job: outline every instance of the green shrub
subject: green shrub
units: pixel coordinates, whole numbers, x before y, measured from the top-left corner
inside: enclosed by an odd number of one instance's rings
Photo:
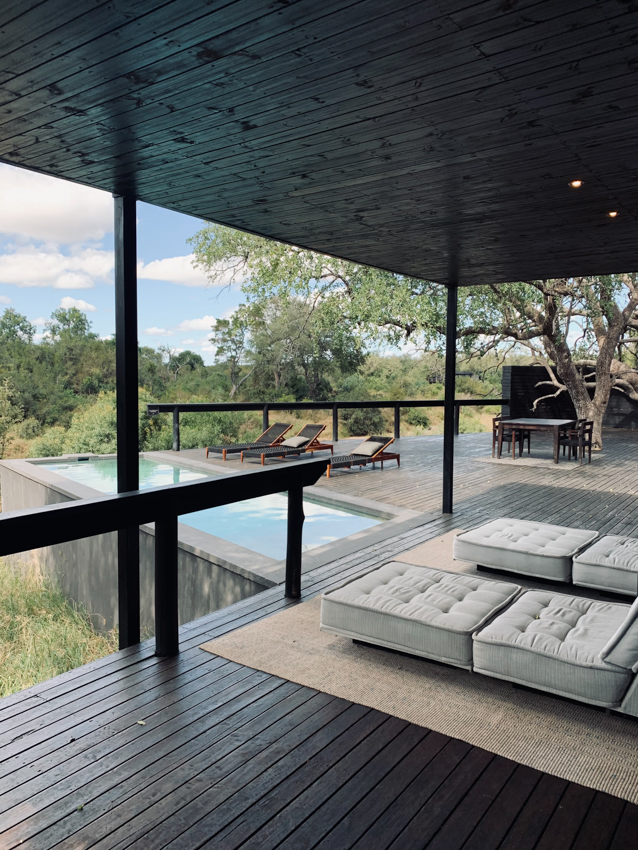
[[[17,436],[22,439],[31,440],[41,435],[42,431],[42,427],[40,423],[37,419],[31,417],[22,421],[17,428]]]
[[[385,426],[383,415],[380,409],[376,408],[362,408],[360,409],[348,409],[340,411],[340,417],[347,429],[350,436],[364,436],[383,433]]]
[[[408,424],[425,429],[429,427],[430,423],[430,420],[425,408],[409,408],[401,411],[402,416]]]
[[[56,457],[62,455],[65,451],[65,447],[66,433],[65,429],[59,426],[54,426],[40,436],[33,440],[29,448],[29,457]]]

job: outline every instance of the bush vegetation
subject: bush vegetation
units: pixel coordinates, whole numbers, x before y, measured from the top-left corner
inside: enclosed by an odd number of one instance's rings
[[[139,437],[141,450],[167,450],[172,446],[172,424],[169,416],[148,417],[145,409],[148,402],[313,401],[415,399],[442,399],[443,359],[434,352],[388,357],[363,349],[361,340],[345,329],[326,327],[320,312],[305,316],[302,304],[283,305],[276,298],[267,310],[242,312],[235,321],[221,320],[210,330],[218,346],[216,364],[206,365],[196,352],[143,347],[139,348]],[[76,309],[54,311],[43,341],[35,342],[35,327],[9,307],[0,319],[0,455],[41,457],[72,453],[113,453],[116,447],[115,352],[113,341],[98,339],[85,315]],[[259,413],[208,413],[181,415],[181,444],[185,449],[256,437],[262,429]],[[474,364],[474,374],[457,377],[457,395],[474,398],[500,395],[500,372],[495,357],[486,357]],[[373,408],[340,412],[342,434],[356,437],[392,429],[392,410]],[[403,410],[402,434],[441,434],[443,410],[431,408]],[[489,430],[492,409],[474,408],[461,410],[461,433]],[[281,412],[296,427],[308,421],[324,422],[330,432],[331,412]]]
[[[60,590],[50,583],[35,566],[24,566],[15,569],[4,560],[0,560],[0,698],[16,692],[113,652],[117,649],[117,633],[100,634],[95,631],[87,614],[67,600]]]

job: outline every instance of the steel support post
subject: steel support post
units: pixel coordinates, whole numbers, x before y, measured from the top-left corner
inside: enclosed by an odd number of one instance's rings
[[[400,436],[400,406],[395,404],[394,413],[394,438],[399,440]]]
[[[305,518],[303,508],[303,486],[297,486],[288,490],[287,544],[286,557],[285,588],[285,597],[297,600],[301,595],[302,540],[303,526]]]
[[[179,408],[175,407],[173,410],[173,451],[178,452],[180,451],[180,417]]]
[[[267,403],[263,408],[262,417],[262,430],[265,431],[269,428],[269,411]]]
[[[334,404],[332,411],[332,437],[333,443],[337,442],[339,438],[338,431],[338,407]]]
[[[156,655],[162,657],[178,655],[179,649],[178,590],[178,524],[176,515],[164,515],[157,518],[155,525],[155,629]]]
[[[454,440],[455,420],[455,383],[456,361],[456,342],[458,299],[458,291],[457,286],[448,286],[447,297],[446,341],[444,411],[443,482],[443,491],[442,510],[444,514],[451,514],[453,509]]]
[[[137,310],[136,202],[134,197],[114,196],[115,320],[116,344],[117,452],[118,493],[139,490],[138,367]],[[119,644],[122,649],[140,642],[139,542],[139,528],[135,526],[118,530],[118,588]]]

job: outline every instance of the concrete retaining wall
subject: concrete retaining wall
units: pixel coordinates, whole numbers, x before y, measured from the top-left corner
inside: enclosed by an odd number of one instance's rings
[[[67,597],[83,606],[90,613],[96,629],[111,630],[118,622],[117,585],[117,533],[110,533],[36,550],[29,550],[9,558],[14,562],[37,562],[46,574],[58,584]],[[187,542],[191,530],[180,524],[179,565],[179,623],[188,622],[260,592],[276,583],[244,569],[238,570],[230,569],[226,561],[217,564],[214,554],[201,551],[201,547]],[[0,467],[3,511],[33,508],[103,495],[86,486],[62,478],[36,464],[21,460],[1,462]],[[140,527],[140,581],[142,630],[145,635],[154,634],[154,527],[150,525]],[[253,552],[256,562],[263,558]]]

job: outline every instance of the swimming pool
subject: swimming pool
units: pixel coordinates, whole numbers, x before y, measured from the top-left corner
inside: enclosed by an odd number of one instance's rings
[[[276,560],[283,560],[286,554],[287,498],[284,494],[274,494],[184,515],[179,518],[181,523],[260,553]],[[303,551],[307,551],[375,526],[384,520],[357,511],[331,507],[305,495],[304,500],[305,522],[303,532]],[[116,493],[117,467],[115,458],[102,458],[83,461],[40,463],[38,465],[69,479],[108,494]],[[140,489],[219,476],[147,458],[140,458]]]

